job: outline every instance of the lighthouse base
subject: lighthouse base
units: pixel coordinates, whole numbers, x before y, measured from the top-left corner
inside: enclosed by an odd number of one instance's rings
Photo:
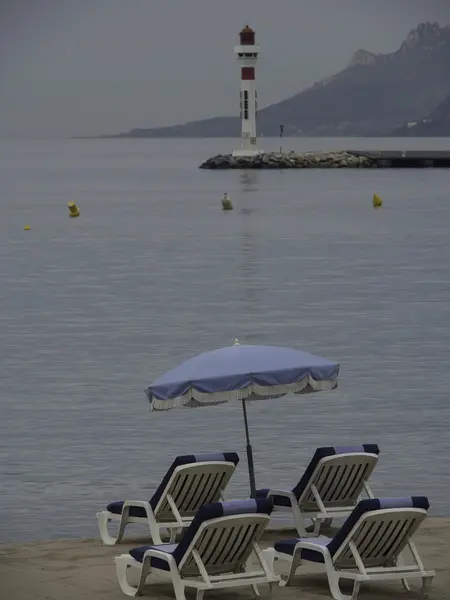
[[[263,151],[257,149],[253,149],[239,148],[241,149],[237,149],[233,150],[232,155],[234,157],[255,157],[260,155],[264,153]]]

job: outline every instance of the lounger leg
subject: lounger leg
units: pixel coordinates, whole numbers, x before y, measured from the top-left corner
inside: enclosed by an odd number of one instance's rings
[[[275,571],[274,570],[274,565],[276,552],[275,552],[274,548],[267,548],[262,551],[263,556],[271,572]]]
[[[303,516],[299,507],[298,504],[293,504],[292,508],[294,519],[295,524],[299,537],[312,537],[308,533],[305,527]]]
[[[354,584],[352,593],[351,600],[357,600],[357,598],[361,583],[360,581],[354,581]]]
[[[150,558],[145,558],[143,563],[138,586],[137,591],[137,595],[140,595],[141,591],[145,584],[147,578],[151,571],[150,560]]]
[[[150,567],[144,564],[142,566],[139,584],[137,587],[130,585],[127,579],[127,572],[130,565],[129,563],[130,559],[129,555],[122,555],[115,558],[116,567],[119,584],[123,592],[128,596],[134,597],[140,594],[141,589],[150,570]]]
[[[421,597],[424,600],[428,600],[429,596],[429,592],[433,578],[433,576],[428,576],[430,577],[426,577],[422,578],[422,587],[420,591]]]
[[[298,567],[302,564],[301,553],[297,551],[294,555],[291,563],[290,570],[287,577],[282,577],[279,586],[289,586],[292,582],[295,577],[296,571]]]
[[[397,558],[396,562],[397,566],[404,566],[405,562],[403,554],[400,554]],[[406,592],[407,591],[411,591],[411,589],[406,578],[402,578],[401,581],[402,585]]]
[[[148,525],[150,530],[150,534],[153,542],[153,544],[158,545],[163,544],[159,527],[155,520],[148,518]]]
[[[179,573],[176,568],[171,568],[171,574],[174,591],[176,600],[186,600],[185,591],[185,586],[183,583]],[[201,589],[197,592],[202,591]]]
[[[316,537],[320,535],[320,532],[323,526],[325,529],[330,527],[332,523],[332,519],[330,518],[324,519],[316,518],[318,519],[313,519],[313,536]],[[308,534],[310,533],[310,529],[309,526],[306,530]]]
[[[169,534],[169,543],[175,543],[177,535],[183,530],[181,529],[176,528],[172,528],[168,530]]]
[[[196,598],[196,600],[203,600],[204,590],[202,589],[197,589]]]
[[[251,571],[252,564],[252,560],[253,552],[249,557],[246,562],[246,564],[241,567],[240,572],[245,573]],[[253,593],[255,597],[259,597],[260,595],[258,588],[256,584],[252,584],[251,586]]]
[[[105,511],[101,512],[97,513],[97,516],[99,527],[101,537],[104,544],[110,546],[120,542],[124,534],[125,529],[128,522],[127,518],[124,518],[123,513],[120,520],[119,530],[116,537],[111,536],[108,530],[108,524],[111,520],[109,517],[109,513]]]
[[[322,523],[323,522],[319,519],[315,519],[313,520],[314,526],[313,533],[314,537],[316,537],[320,535],[320,531]]]
[[[342,594],[339,583],[340,579],[335,573],[331,573],[327,570],[328,579],[330,590],[332,597],[336,600],[357,600],[357,598],[360,586],[360,582],[355,580],[353,590],[351,595]]]
[[[279,578],[275,576],[275,582],[274,579],[274,569],[273,569],[275,558],[275,552],[274,548],[269,548],[265,550],[258,549],[254,551],[254,552],[268,579],[269,595],[269,599],[273,598],[273,586],[276,581],[277,585],[279,582]],[[259,591],[256,585],[253,586],[255,595],[259,595]],[[251,559],[248,559],[244,573],[251,564]]]

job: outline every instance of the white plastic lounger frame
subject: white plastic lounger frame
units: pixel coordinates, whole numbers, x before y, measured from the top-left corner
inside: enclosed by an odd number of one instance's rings
[[[274,512],[292,512],[298,534],[302,537],[315,536],[319,535],[321,523],[330,524],[333,518],[345,518],[351,513],[357,503],[362,492],[366,493],[369,498],[373,498],[373,494],[369,485],[368,481],[378,461],[378,455],[365,452],[355,452],[328,456],[319,460],[307,484],[298,499],[293,491],[269,489],[267,497],[274,497]],[[307,532],[304,519],[311,519],[314,524],[314,532]],[[290,506],[280,506],[276,500],[276,496],[289,499]]]
[[[221,589],[251,586],[255,594],[259,595],[257,584],[269,584],[271,598],[273,583],[279,583],[280,579],[269,567],[258,544],[259,539],[270,520],[268,514],[239,514],[211,519],[201,524],[178,564],[171,552],[164,551],[164,546],[150,548],[144,552],[142,563],[136,560],[129,554],[124,554],[115,558],[118,578],[121,589],[128,596],[141,595],[148,574],[153,573],[173,583],[176,600],[186,600],[185,588],[190,587],[197,590],[197,600],[201,600],[205,590]],[[131,567],[140,571],[138,587],[131,586],[127,579],[127,571]],[[153,567],[152,562],[156,559],[160,559],[168,565],[168,570]],[[251,559],[255,555],[259,566],[251,565]],[[166,545],[168,550],[173,550],[170,545]]]
[[[408,578],[422,578],[421,596],[428,599],[428,591],[435,573],[431,570],[426,571],[416,548],[411,538],[427,514],[427,510],[415,508],[397,508],[395,509],[384,509],[365,512],[358,520],[332,556],[328,547],[323,543],[315,543],[312,539],[297,542],[292,555],[277,551],[273,547],[263,552],[273,571],[273,561],[277,559],[291,562],[288,577],[279,585],[291,585],[298,567],[303,563],[302,550],[312,551],[322,555],[332,597],[336,600],[356,600],[361,583],[365,581],[374,581],[401,580],[404,588],[409,591]],[[339,583],[341,579],[354,580],[352,595],[346,595],[341,592]],[[414,564],[410,566],[405,566],[402,554],[406,547],[410,550]]]
[[[122,539],[126,526],[130,523],[148,524],[150,531],[151,538],[154,544],[162,544],[161,530],[168,530],[170,535],[170,542],[174,542],[177,532],[183,528],[189,526],[198,509],[202,506],[223,499],[223,492],[235,470],[235,464],[231,462],[214,461],[187,464],[176,467],[155,508],[147,501],[128,500],[124,502],[121,514],[117,514],[107,511],[97,512],[97,517],[102,540],[105,545],[114,545]],[[118,533],[116,537],[111,536],[108,530],[108,522],[113,521],[120,521]],[[145,511],[146,517],[129,516],[131,507],[140,507]]]

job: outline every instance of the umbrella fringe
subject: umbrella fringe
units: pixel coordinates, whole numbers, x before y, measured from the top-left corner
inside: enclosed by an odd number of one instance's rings
[[[336,388],[338,384],[337,379],[321,381],[314,380],[309,374],[300,381],[285,385],[263,386],[253,383],[246,387],[239,390],[226,390],[219,392],[211,393],[199,391],[194,386],[190,387],[186,393],[180,396],[174,398],[161,400],[147,393],[150,403],[150,411],[162,411],[184,406],[190,408],[219,404],[231,401],[247,400],[251,401],[265,399],[278,398],[290,393],[298,394],[305,393],[330,390]]]

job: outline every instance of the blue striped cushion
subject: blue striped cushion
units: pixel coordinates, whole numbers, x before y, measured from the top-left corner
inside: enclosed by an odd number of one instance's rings
[[[368,512],[382,509],[393,508],[418,508],[428,510],[429,506],[429,500],[425,497],[408,497],[404,498],[381,498],[367,499],[360,501],[346,520],[340,529],[336,534],[328,546],[331,556],[335,554],[350,532],[362,515]]]
[[[298,500],[310,481],[312,476],[320,460],[326,457],[345,453],[364,452],[378,455],[380,451],[377,444],[361,444],[363,445],[345,446],[323,447],[318,448],[315,453],[299,482],[292,490]]]
[[[347,453],[364,452],[378,455],[380,451],[378,445],[374,444],[361,444],[363,445],[326,447],[321,447],[316,450],[312,458],[298,484],[292,490],[298,500],[311,480],[311,478],[318,464],[321,459],[330,456]],[[291,507],[289,499],[282,497],[273,497],[274,506]],[[257,490],[255,497],[266,498],[270,488]]]
[[[267,499],[256,499],[254,500],[238,500],[226,502],[222,502],[206,505],[200,508],[189,527],[185,531],[183,536],[173,554],[178,565],[184,555],[201,525],[205,522],[219,517],[254,513],[270,515],[273,509],[273,503]]]
[[[164,476],[156,491],[149,502],[154,511],[176,468],[180,466],[194,463],[216,461],[232,462],[236,467],[239,461],[239,457],[237,453],[233,452],[225,452],[223,453],[209,453],[188,455],[184,455],[176,457]],[[121,514],[122,512],[124,501],[110,503],[107,507],[108,511],[114,514]],[[146,517],[145,511],[140,507],[132,507],[130,510],[130,516],[135,517]]]
[[[275,550],[288,555],[293,556],[296,544],[301,541],[307,541],[310,543],[327,547],[332,557],[341,546],[357,522],[365,513],[382,509],[397,508],[416,508],[428,510],[429,506],[429,500],[425,497],[407,497],[405,498],[392,498],[368,499],[360,501],[336,534],[334,538],[329,538],[325,536],[320,536],[317,538],[295,538],[276,542],[274,546]],[[308,549],[301,549],[301,556],[302,559],[314,562],[323,563],[324,561],[323,556],[320,552]]]
[[[173,473],[177,467],[188,464],[201,462],[218,461],[231,462],[237,465],[239,461],[239,457],[237,453],[233,452],[226,452],[224,453],[217,453],[199,454],[179,456],[174,460],[152,498],[151,498],[150,503],[153,509],[155,509]]]

